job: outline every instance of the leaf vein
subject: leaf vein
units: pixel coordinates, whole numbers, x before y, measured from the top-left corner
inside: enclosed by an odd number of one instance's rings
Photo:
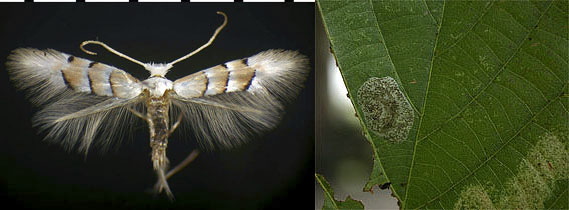
[[[482,103],[476,103],[480,105],[484,111],[490,122],[491,122],[492,126],[493,127],[496,134],[499,138],[501,143],[502,142],[503,143],[504,141],[502,137],[502,134],[499,132],[495,123],[491,116],[489,114],[486,107],[481,104]]]
[[[477,141],[481,148],[483,152],[485,157],[487,156],[487,154],[486,150],[480,140],[478,136],[478,135],[464,119],[461,119],[468,129],[473,133],[477,140]]]
[[[430,139],[426,139],[429,141],[434,145],[440,149],[442,151],[448,156],[452,159],[457,162],[463,167],[470,173],[471,171],[464,163],[455,157],[451,154],[443,147],[442,147],[434,142],[434,141]]]
[[[489,76],[488,74],[482,66],[480,66],[480,63],[475,60],[473,56],[464,49],[462,47],[458,46],[458,48],[464,52],[469,57],[473,63],[475,63],[478,68],[478,69],[482,71],[486,78],[484,79],[488,79],[490,78],[490,74]],[[481,82],[482,84],[482,81]]]
[[[468,144],[466,144],[466,142],[462,140],[460,140],[457,138],[447,133],[443,130],[441,130],[441,134],[442,133],[452,138],[453,139],[454,139],[462,144],[468,148],[470,152],[474,155],[475,158],[476,156],[476,159],[480,160],[480,158]]]
[[[497,87],[501,87],[506,90],[507,90],[513,94],[521,103],[522,104],[526,107],[529,113],[533,115],[533,112],[530,107],[529,104],[528,104],[524,101],[523,100],[519,95],[515,93],[512,89],[508,87],[503,85],[504,84],[494,83],[499,86]]]
[[[526,54],[534,58],[552,74],[560,83],[563,83],[563,81],[559,78],[557,74],[555,74],[551,68],[543,63],[543,61],[534,55],[526,52],[523,53]]]
[[[528,83],[529,83],[529,85],[533,87],[536,91],[540,93],[540,94],[544,100],[547,100],[547,98],[541,89],[540,89],[532,82],[523,76],[518,73],[514,71],[510,71],[511,73],[517,77],[518,77],[522,80]]]
[[[424,3],[427,11],[429,15],[435,24],[438,26],[438,22],[434,17],[432,14],[428,5],[426,2],[426,0],[421,1]]]
[[[442,54],[445,52],[449,50],[453,47],[465,37],[466,35],[467,34],[472,31],[474,27],[478,24],[487,13],[494,4],[496,2],[492,1],[490,7],[489,5],[483,13],[470,28],[463,33],[462,32],[461,37],[458,37],[457,40],[450,45],[445,49],[444,49],[438,54]],[[444,11],[443,9],[443,13],[444,15]],[[445,3],[446,5],[446,0]],[[442,22],[441,25],[442,27]],[[444,9],[444,6],[443,7]]]
[[[502,190],[503,192],[505,189],[505,188],[502,182],[495,172],[491,165],[489,163],[488,167],[493,175],[495,176],[498,183],[499,183]]]

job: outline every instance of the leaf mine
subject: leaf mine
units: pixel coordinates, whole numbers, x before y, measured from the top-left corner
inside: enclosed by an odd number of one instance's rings
[[[383,78],[371,77],[358,89],[358,102],[362,109],[364,116],[364,121],[369,129],[390,142],[397,143],[407,139],[410,130],[413,125],[414,118],[413,114],[413,110],[409,102],[399,87],[397,82],[391,77],[381,77]]]

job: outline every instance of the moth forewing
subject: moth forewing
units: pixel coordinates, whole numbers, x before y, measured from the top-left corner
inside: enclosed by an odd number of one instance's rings
[[[112,72],[118,72],[122,75],[128,73],[110,66],[102,64],[95,65],[90,61],[53,50],[40,50],[29,48],[21,48],[13,51],[8,58],[7,68],[12,80],[16,86],[27,91],[29,99],[35,104],[43,107],[32,120],[34,125],[47,132],[46,139],[53,141],[60,141],[66,148],[71,149],[78,146],[80,151],[87,152],[91,144],[95,143],[107,148],[111,141],[132,130],[132,124],[123,123],[131,119],[130,113],[120,108],[140,101],[137,97],[122,98],[115,95],[126,93],[112,89],[118,89],[118,85],[111,85]],[[122,83],[123,86],[133,83]],[[108,86],[109,92],[103,88]],[[98,75],[93,77],[88,75]],[[135,92],[137,88],[132,88]],[[98,89],[102,91],[92,91]]]
[[[175,93],[173,97],[173,103],[184,116],[184,123],[194,131],[202,141],[199,142],[208,147],[232,148],[246,141],[252,135],[272,128],[276,126],[283,110],[283,103],[294,97],[302,86],[308,72],[308,58],[294,51],[276,50],[268,50],[247,58],[227,62],[187,76],[174,81],[173,86]]]

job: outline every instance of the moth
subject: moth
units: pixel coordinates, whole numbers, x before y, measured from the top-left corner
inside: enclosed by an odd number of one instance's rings
[[[89,44],[100,45],[110,52],[144,67],[150,74],[149,78],[141,81],[123,70],[101,63],[77,57],[51,49],[41,50],[29,48],[20,48],[15,50],[8,56],[7,69],[16,87],[27,91],[30,101],[41,108],[32,120],[34,125],[47,133],[46,139],[59,142],[68,149],[76,149],[86,153],[92,145],[109,146],[114,140],[123,138],[125,134],[133,130],[132,121],[140,118],[148,124],[150,136],[151,160],[158,179],[155,189],[158,193],[164,191],[170,200],[174,197],[167,182],[168,178],[193,160],[198,155],[198,150],[194,150],[181,164],[169,171],[169,163],[166,153],[169,137],[178,127],[191,129],[204,148],[231,148],[245,142],[250,136],[275,127],[283,111],[285,103],[293,99],[302,87],[309,70],[308,58],[295,51],[279,50],[273,49],[261,52],[250,57],[231,61],[206,69],[172,81],[165,77],[169,70],[177,63],[190,57],[210,45],[227,23],[226,13],[217,12],[224,17],[224,21],[216,30],[208,42],[185,56],[168,63],[143,63],[119,52],[101,42],[89,40],[82,43],[79,48],[90,55],[97,55],[83,47]]]

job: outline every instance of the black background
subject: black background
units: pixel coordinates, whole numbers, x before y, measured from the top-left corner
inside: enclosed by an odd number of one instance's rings
[[[0,120],[0,188],[4,206],[13,204],[26,208],[55,207],[78,208],[104,206],[108,208],[168,208],[183,207],[224,209],[261,208],[297,208],[313,202],[314,126],[314,70],[310,75],[298,98],[288,105],[287,112],[277,128],[234,150],[202,152],[194,162],[170,179],[169,183],[176,198],[175,203],[169,203],[163,194],[154,198],[149,191],[156,180],[150,160],[147,126],[141,123],[133,139],[126,141],[104,154],[92,147],[87,157],[75,151],[67,151],[59,145],[42,141],[43,135],[31,126],[31,118],[38,109],[30,104],[22,91],[15,90],[2,64],[0,68]],[[59,4],[51,3],[17,4],[0,4],[0,63],[4,63],[11,50],[19,47],[48,48],[118,67],[143,80],[149,76],[142,67],[111,54],[96,46],[86,47],[100,54],[96,56],[87,55],[79,49],[79,44],[86,40],[100,40],[117,50],[143,62],[169,62],[186,54],[204,44],[224,20],[216,11],[223,11],[229,16],[228,24],[211,46],[175,66],[166,76],[172,80],[224,62],[250,56],[267,49],[282,49],[297,50],[309,57],[314,68],[314,3],[247,3],[209,4],[187,3],[182,4],[130,3],[114,4],[92,3]],[[182,139],[176,136],[170,139],[168,156],[173,166],[182,160],[190,151],[199,146],[192,135]]]

